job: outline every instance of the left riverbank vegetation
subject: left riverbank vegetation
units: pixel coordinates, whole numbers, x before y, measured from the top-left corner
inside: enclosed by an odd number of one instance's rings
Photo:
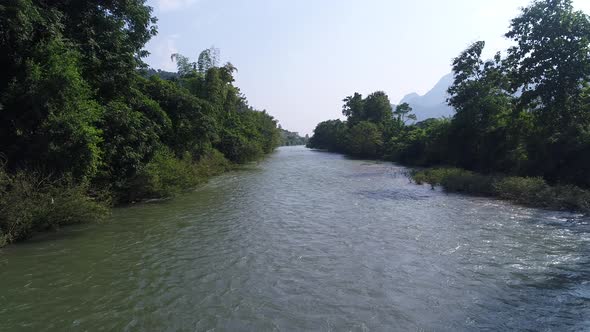
[[[156,19],[144,0],[108,1],[68,1],[14,0],[0,5],[0,135],[0,246],[29,237],[35,232],[80,222],[102,220],[111,204],[124,204],[142,199],[168,196],[201,183],[208,177],[229,169],[234,165],[258,159],[279,145],[281,138],[276,120],[266,112],[253,109],[234,82],[235,67],[231,63],[219,64],[219,51],[213,48],[203,51],[195,62],[180,54],[173,54],[179,70],[175,73],[150,70],[142,60],[147,54],[143,47],[156,32]]]
[[[588,15],[574,9],[571,0],[536,0],[522,10],[519,16],[513,19],[506,37],[514,42],[514,46],[488,60],[482,58],[485,41],[475,42],[453,60],[454,81],[449,90],[448,102],[456,111],[452,118],[430,119],[418,123],[409,104],[401,104],[393,108],[385,92],[375,92],[365,98],[357,93],[344,99],[343,114],[347,121],[331,120],[318,124],[307,146],[367,158],[377,158],[415,166],[440,166],[435,170],[414,172],[415,181],[441,185],[447,190],[502,197],[533,206],[586,210],[590,209],[590,87],[590,19]]]

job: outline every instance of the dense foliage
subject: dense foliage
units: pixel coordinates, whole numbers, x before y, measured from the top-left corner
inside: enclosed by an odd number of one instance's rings
[[[156,20],[145,0],[105,1],[80,1],[10,0],[0,4],[0,98],[0,155],[2,163],[0,190],[0,242],[10,242],[29,236],[32,232],[77,221],[97,219],[88,215],[101,210],[103,193],[109,193],[115,203],[167,195],[200,182],[203,178],[228,168],[228,162],[243,163],[256,159],[278,147],[281,137],[276,122],[271,116],[250,107],[238,88],[233,85],[236,68],[229,63],[220,66],[218,50],[203,50],[195,64],[180,54],[173,55],[178,65],[178,73],[147,70],[142,58],[147,55],[143,45],[156,33]]]
[[[409,106],[401,104],[392,110],[384,93],[377,92],[364,99],[358,92],[344,100],[343,114],[347,117],[347,121],[333,120],[319,123],[307,146],[369,158],[378,158],[423,166],[443,164],[488,174],[504,173],[509,175],[539,177],[553,184],[572,184],[590,188],[590,17],[582,12],[574,10],[571,0],[536,0],[527,7],[512,22],[506,37],[515,42],[503,58],[500,52],[492,60],[484,61],[481,57],[486,42],[476,42],[453,60],[454,81],[449,90],[449,104],[457,111],[451,119],[430,119],[416,123]]]
[[[293,132],[280,128],[281,137],[280,144],[282,146],[291,146],[306,145],[309,139],[310,138],[306,135],[305,137],[300,136],[298,132]]]

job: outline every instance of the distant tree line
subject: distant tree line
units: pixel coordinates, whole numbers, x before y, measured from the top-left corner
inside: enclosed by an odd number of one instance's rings
[[[161,197],[195,184],[205,177],[226,169],[230,163],[246,163],[272,151],[282,141],[276,120],[267,113],[254,110],[234,82],[235,67],[229,63],[219,65],[219,52],[214,49],[204,50],[195,63],[180,54],[172,55],[178,65],[178,73],[148,70],[142,60],[148,53],[143,49],[147,41],[156,34],[156,19],[144,0],[107,1],[41,0],[13,0],[0,3],[0,179],[0,245],[27,237],[35,231],[75,222],[95,219],[104,214],[104,202],[124,203],[147,197]]]
[[[490,60],[482,60],[485,41],[475,42],[453,60],[454,81],[449,90],[448,103],[457,111],[452,118],[430,119],[416,123],[411,108],[406,103],[393,108],[384,92],[376,92],[364,98],[357,93],[344,99],[343,113],[347,121],[331,120],[318,124],[308,144],[309,147],[345,153],[366,158],[377,158],[421,166],[447,165],[484,173],[502,173],[511,175],[541,177],[552,183],[573,184],[590,188],[590,17],[583,12],[574,10],[571,0],[537,0],[522,10],[519,16],[513,19],[506,37],[515,42],[505,53],[498,53]]]
[[[306,145],[309,139],[310,138],[306,135],[305,137],[300,136],[297,132],[291,132],[282,128],[279,127],[281,134],[280,146],[291,146]]]
[[[152,76],[157,76],[162,79],[167,80],[172,80],[177,79],[181,76],[177,73],[179,72],[174,72],[166,71],[158,69],[149,68],[141,71],[142,76],[148,78]]]

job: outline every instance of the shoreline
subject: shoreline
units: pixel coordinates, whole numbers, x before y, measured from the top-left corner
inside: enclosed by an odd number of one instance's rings
[[[585,213],[590,213],[590,191],[573,185],[550,185],[541,177],[527,177],[509,176],[501,174],[486,175],[458,168],[444,167],[428,167],[421,169],[413,169],[409,175],[412,181],[417,185],[429,184],[432,188],[441,187],[445,192],[487,197],[492,197],[524,206],[559,211],[567,211]]]

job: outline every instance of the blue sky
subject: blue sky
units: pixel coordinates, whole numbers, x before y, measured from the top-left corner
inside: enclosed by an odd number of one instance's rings
[[[201,50],[214,46],[220,49],[222,61],[230,61],[239,69],[236,77],[237,85],[247,96],[251,105],[259,109],[264,109],[277,118],[284,128],[310,135],[319,121],[341,117],[342,98],[355,92],[366,94],[379,90],[386,91],[394,104],[410,92],[425,93],[444,75],[450,72],[450,61],[475,40],[487,41],[486,58],[510,45],[502,36],[508,29],[510,19],[519,14],[519,8],[528,4],[530,0],[415,0],[411,1],[385,0],[147,0],[158,19],[159,34],[148,43],[147,48],[151,53],[147,61],[151,67],[174,71],[175,65],[170,59],[170,54],[177,52],[195,59]],[[576,7],[590,14],[590,0],[573,0]]]

